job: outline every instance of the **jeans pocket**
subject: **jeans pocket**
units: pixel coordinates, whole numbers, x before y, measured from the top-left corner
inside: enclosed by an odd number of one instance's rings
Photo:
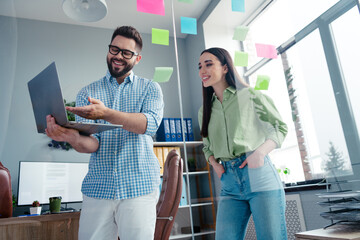
[[[278,180],[278,176],[275,174],[278,174],[274,169],[272,165],[271,160],[266,156],[264,160],[264,165],[258,168],[248,168],[249,181],[251,192],[257,192],[274,190],[282,188],[281,184]]]
[[[224,173],[222,175],[220,179],[221,183],[221,192],[226,193],[232,192],[234,190],[235,180],[231,171],[229,173],[229,169],[226,169]]]

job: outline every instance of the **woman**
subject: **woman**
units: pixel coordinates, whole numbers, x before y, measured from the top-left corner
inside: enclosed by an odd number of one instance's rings
[[[267,154],[277,147],[280,147],[287,133],[287,126],[282,120],[271,99],[259,91],[249,87],[238,75],[229,54],[225,49],[217,48],[210,48],[202,52],[199,61],[199,73],[203,86],[203,105],[199,112],[199,121],[204,144],[203,151],[207,160],[212,166],[217,175],[221,180],[221,194],[217,212],[216,239],[237,240],[244,239],[248,222],[252,213],[258,240],[278,240],[287,239],[285,219],[285,194],[279,176]]]

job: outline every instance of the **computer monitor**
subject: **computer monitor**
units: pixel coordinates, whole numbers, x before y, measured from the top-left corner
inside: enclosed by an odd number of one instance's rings
[[[29,162],[21,161],[19,164],[18,187],[18,206],[31,205],[33,201],[38,200],[42,204],[49,204],[49,197],[60,196],[62,197],[62,203],[69,203],[82,202],[82,197],[81,188],[82,182],[88,170],[88,163],[58,162]]]

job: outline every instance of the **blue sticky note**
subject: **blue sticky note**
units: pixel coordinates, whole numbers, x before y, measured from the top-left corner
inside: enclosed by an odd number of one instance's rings
[[[197,20],[196,18],[182,17],[181,18],[181,33],[190,34],[196,35],[197,33]]]
[[[245,12],[245,1],[243,0],[232,0],[232,11],[241,12]]]

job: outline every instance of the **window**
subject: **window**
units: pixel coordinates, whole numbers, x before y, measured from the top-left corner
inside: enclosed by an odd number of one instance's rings
[[[344,121],[342,110],[338,108],[337,97],[334,93],[333,83],[328,68],[328,62],[323,48],[324,41],[328,44],[327,39],[321,38],[318,22],[314,20],[336,3],[341,7],[334,8],[337,14],[341,15],[342,11],[346,12],[343,2],[333,1],[308,1],[297,0],[290,3],[285,0],[277,0],[266,11],[252,22],[247,38],[243,45],[245,51],[249,53],[249,67],[259,63],[261,59],[256,56],[254,43],[264,43],[279,46],[293,36],[301,36],[296,44],[283,53],[282,60],[279,55],[278,58],[264,63],[262,67],[254,72],[249,78],[250,86],[255,86],[257,75],[267,75],[271,77],[269,89],[263,92],[272,97],[289,128],[289,133],[281,149],[272,152],[271,156],[275,165],[279,169],[289,168],[291,173],[287,176],[282,176],[285,182],[294,182],[319,178],[326,176],[342,176],[351,175],[352,171],[347,136],[344,135]],[[360,108],[360,100],[355,91],[360,87],[356,75],[354,57],[360,54],[357,43],[360,39],[360,33],[354,29],[359,29],[359,13],[354,6],[350,11],[340,17],[332,23],[335,40],[339,42],[339,54],[349,92],[350,100],[352,105],[352,112],[356,112],[355,119],[360,127],[360,112],[353,110]],[[289,66],[293,77],[292,86],[295,91],[296,101],[296,106],[291,107],[289,101],[289,93],[284,72]],[[310,31],[304,28],[313,21],[315,27]],[[328,28],[330,20],[323,22],[320,28]],[[293,111],[298,116],[297,120],[293,121]],[[347,26],[352,26],[354,31],[349,31]]]
[[[360,109],[360,96],[357,91],[360,89],[360,84],[358,70],[357,70],[359,66],[357,58],[360,56],[360,48],[358,43],[360,42],[360,31],[357,30],[360,29],[360,19],[359,10],[355,7],[354,7],[342,16],[334,21],[331,25],[332,27],[342,68],[348,91],[358,131],[360,130],[360,111],[357,109]],[[353,30],[349,30],[349,23],[351,23],[350,25]]]

